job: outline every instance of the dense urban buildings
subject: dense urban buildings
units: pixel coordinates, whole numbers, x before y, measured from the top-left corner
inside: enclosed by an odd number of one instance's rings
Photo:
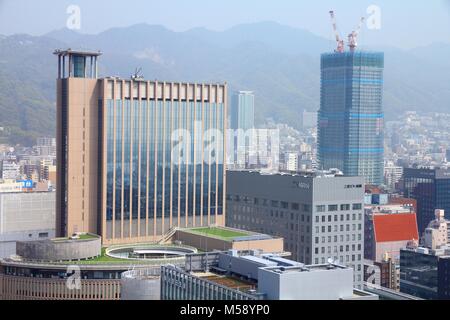
[[[417,217],[420,237],[423,233],[428,224],[434,217],[435,210],[440,209],[445,210],[448,220],[450,211],[450,169],[414,168],[405,168],[403,180],[404,180],[404,192],[406,197],[412,198],[417,200]]]
[[[426,167],[450,167],[450,157],[446,157],[446,152],[450,147],[450,113],[432,113],[424,110],[420,112],[410,111],[399,114],[397,117],[386,122],[385,131],[385,143],[386,147],[385,154],[385,160],[396,166],[407,167],[421,166]]]
[[[222,84],[203,84],[145,81],[136,75],[131,79],[107,78],[97,79],[97,60],[100,53],[57,50],[58,62],[57,101],[57,142],[58,174],[57,197],[57,236],[66,236],[83,231],[101,235],[105,244],[156,240],[170,229],[177,226],[201,226],[224,223],[225,149],[225,124],[227,108],[227,86]]]
[[[360,177],[351,177],[341,176],[335,172],[316,172],[292,174],[268,174],[260,172],[238,171],[227,171],[227,212],[226,224],[231,227],[259,232],[283,237],[285,242],[285,251],[291,252],[294,260],[307,264],[325,264],[330,258],[354,269],[354,280],[356,288],[362,288],[364,244],[364,179]]]
[[[161,268],[161,299],[166,300],[302,300],[377,300],[378,296],[362,291],[353,288],[353,269],[332,263],[316,265],[307,265],[272,254],[260,254],[256,252],[240,251],[228,251],[194,255],[188,256],[184,269],[166,265]]]
[[[425,299],[442,300],[446,300],[450,299],[450,284],[449,280],[450,268],[450,245],[449,228],[450,222],[444,218],[444,210],[435,210],[435,219],[430,222],[425,230],[425,234],[421,246],[416,242],[411,242],[406,248],[401,250],[400,267],[401,277],[400,284],[400,288],[402,292]]]
[[[383,53],[356,51],[349,52],[339,52],[323,54],[321,58],[321,98],[318,119],[318,160],[320,169],[338,168],[346,175],[353,176],[363,176],[368,184],[382,185],[384,173],[384,160],[383,123],[384,117],[382,105],[384,57]]]

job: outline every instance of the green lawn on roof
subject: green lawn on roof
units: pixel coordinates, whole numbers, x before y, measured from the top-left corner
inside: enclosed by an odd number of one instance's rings
[[[231,230],[221,228],[211,227],[213,228],[206,227],[201,228],[189,229],[189,232],[220,238],[227,240],[231,240],[236,237],[248,236],[250,234],[246,232],[242,232]]]

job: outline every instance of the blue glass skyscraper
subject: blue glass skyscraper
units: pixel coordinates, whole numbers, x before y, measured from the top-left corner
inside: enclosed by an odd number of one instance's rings
[[[321,56],[321,100],[318,118],[318,155],[319,167],[323,169],[338,168],[346,175],[353,176],[363,176],[368,184],[379,185],[383,183],[383,158],[384,154],[383,137],[383,125],[384,115],[382,106],[383,86],[384,54],[376,52],[351,51],[345,52],[326,53]]]

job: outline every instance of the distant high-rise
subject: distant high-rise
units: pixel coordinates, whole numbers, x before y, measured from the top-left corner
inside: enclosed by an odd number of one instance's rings
[[[234,163],[233,168],[251,168],[250,149],[255,146],[256,140],[255,142],[254,129],[254,94],[250,91],[238,91],[232,97],[232,101],[230,111],[230,126],[234,131],[234,137],[232,141],[230,150],[233,154],[232,158]]]
[[[57,163],[58,167],[57,190],[56,232],[58,236],[67,236],[77,232],[89,232],[101,235],[104,243],[108,244],[157,240],[172,227],[202,226],[214,224],[223,225],[225,172],[225,143],[220,143],[220,133],[225,140],[226,84],[202,84],[147,81],[137,76],[130,79],[109,78],[97,79],[97,60],[99,53],[82,52],[69,50],[58,52],[57,109]],[[210,136],[211,129],[217,129],[219,136]],[[182,148],[182,152],[172,152]]]
[[[383,138],[383,121],[384,117],[382,105],[383,85],[384,54],[358,51],[354,52],[324,53],[321,58],[321,100],[318,118],[318,152],[319,168],[324,169],[336,168],[343,171],[345,175],[354,176],[363,176],[368,184],[380,185],[383,183],[384,167],[383,157],[384,153]]]
[[[237,129],[248,130],[254,128],[254,116],[255,110],[254,103],[255,97],[252,91],[240,91],[233,95],[232,99],[231,110],[231,129]]]

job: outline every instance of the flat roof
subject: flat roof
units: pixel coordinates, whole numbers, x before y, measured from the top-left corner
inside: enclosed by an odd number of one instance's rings
[[[304,266],[300,265],[296,266],[282,266],[268,267],[262,269],[264,270],[279,273],[309,272],[324,271],[341,270],[350,269],[347,267],[335,264],[324,264],[322,265],[314,265]]]
[[[252,289],[256,288],[256,284],[251,282],[240,279],[235,277],[229,276],[223,276],[212,273],[201,273],[197,274],[196,272],[195,276],[229,288],[237,290],[245,290]]]
[[[72,55],[91,56],[98,56],[102,55],[102,52],[101,51],[97,51],[77,50],[73,50],[70,48],[65,50],[60,49],[56,49],[53,53],[53,54],[61,56]]]
[[[253,233],[247,231],[241,230],[236,230],[228,228],[220,227],[199,227],[201,228],[196,228],[182,229],[179,231],[183,231],[212,238],[216,238],[228,241],[233,241],[237,238],[248,237],[254,235]]]

